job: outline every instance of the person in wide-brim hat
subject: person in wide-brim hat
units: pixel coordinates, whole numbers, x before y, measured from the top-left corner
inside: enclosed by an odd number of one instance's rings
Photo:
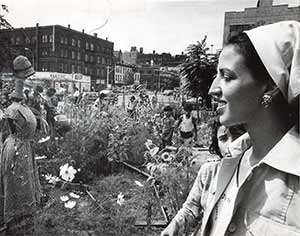
[[[18,100],[22,100],[25,98],[23,93],[24,81],[27,78],[34,74],[35,74],[35,72],[32,65],[28,59],[27,57],[20,55],[15,58],[13,62],[13,66],[14,74],[16,78],[15,83],[15,88],[13,92],[10,95],[11,98],[14,98]]]

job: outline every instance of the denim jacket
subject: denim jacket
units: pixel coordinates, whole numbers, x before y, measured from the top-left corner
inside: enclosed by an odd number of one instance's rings
[[[259,165],[254,167],[244,184],[240,186],[238,194],[235,203],[234,212],[230,223],[227,228],[225,235],[244,236],[300,236],[300,146],[299,135],[293,127],[282,138],[269,152],[262,160]],[[197,232],[197,236],[203,236],[210,235],[211,223],[210,216],[216,204],[225,190],[233,175],[244,152],[249,148],[244,141],[249,139],[249,135],[245,134],[230,145],[230,155],[223,159],[219,170],[216,191],[212,200],[204,208],[201,231]]]

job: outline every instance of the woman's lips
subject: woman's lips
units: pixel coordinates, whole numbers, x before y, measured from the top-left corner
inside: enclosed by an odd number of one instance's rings
[[[220,115],[224,112],[226,105],[226,103],[224,102],[218,102],[218,105],[216,111],[217,114]]]

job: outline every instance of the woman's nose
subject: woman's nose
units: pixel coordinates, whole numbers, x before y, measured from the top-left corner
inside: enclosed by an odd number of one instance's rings
[[[220,96],[222,92],[220,85],[220,81],[218,75],[214,80],[211,86],[210,87],[208,94],[215,98],[221,97]]]

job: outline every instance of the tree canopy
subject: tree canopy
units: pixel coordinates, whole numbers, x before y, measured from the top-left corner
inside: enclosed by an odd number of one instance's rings
[[[187,54],[186,52],[187,57],[185,61],[182,63],[180,71],[182,77],[184,81],[183,88],[187,93],[193,97],[201,97],[204,99],[208,99],[208,91],[211,84],[216,73],[217,57],[216,55],[210,54],[208,53],[209,49],[206,42],[207,36],[200,42],[198,40],[196,44],[191,44],[186,48]]]

